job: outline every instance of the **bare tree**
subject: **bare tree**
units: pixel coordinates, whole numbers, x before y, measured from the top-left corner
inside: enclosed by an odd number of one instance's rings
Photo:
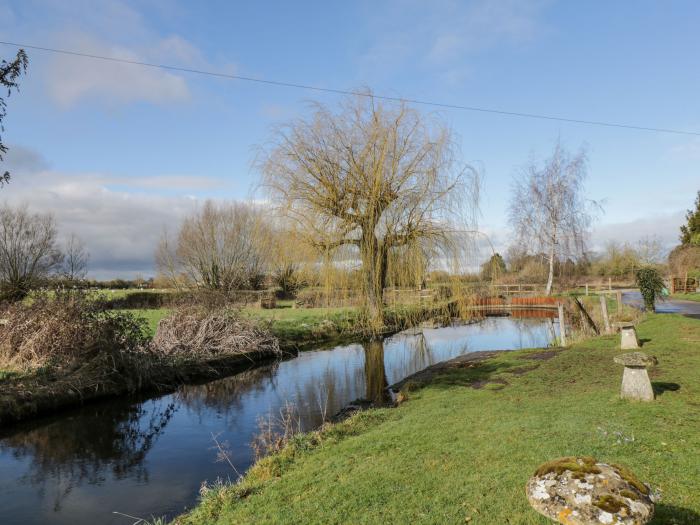
[[[0,288],[3,298],[9,300],[22,300],[30,290],[61,264],[62,256],[56,244],[56,230],[54,218],[48,214],[31,214],[26,207],[14,208],[6,205],[0,208]]]
[[[456,148],[450,129],[435,119],[426,117],[403,104],[382,105],[367,92],[367,96],[356,96],[345,100],[336,111],[321,104],[313,104],[311,117],[292,122],[278,129],[269,145],[261,150],[260,163],[264,185],[281,212],[292,222],[308,244],[315,246],[325,257],[351,249],[360,260],[364,295],[371,320],[378,325],[383,322],[383,289],[386,284],[389,260],[396,249],[419,245],[424,253],[430,252],[429,247],[444,246],[454,239],[454,232],[462,228],[462,220],[473,215],[477,202],[477,170],[458,161]]]
[[[546,293],[551,294],[554,276],[555,263],[558,258],[577,257],[585,253],[586,236],[592,220],[592,214],[595,203],[586,199],[584,195],[584,185],[587,174],[587,158],[584,149],[572,156],[558,141],[551,156],[541,165],[533,161],[524,169],[522,174],[514,182],[509,213],[511,222],[519,245],[526,250],[542,254],[548,264],[548,273]]]
[[[661,239],[655,235],[648,235],[638,240],[636,250],[641,264],[647,266],[660,264],[667,258],[667,252],[664,248]]]
[[[0,86],[7,89],[7,96],[9,97],[13,89],[15,90],[19,89],[18,78],[25,72],[28,65],[28,58],[24,50],[20,49],[15,58],[9,62],[3,59],[0,63]],[[6,115],[6,102],[4,98],[0,96],[0,132],[4,132],[3,120]],[[0,186],[10,181],[10,173],[6,171],[0,175]],[[3,155],[7,152],[7,148],[2,142],[0,136],[0,161],[3,161]]]
[[[170,278],[173,285],[186,284],[205,289],[225,291],[258,286],[266,271],[269,237],[269,232],[260,211],[251,205],[243,203],[227,203],[218,205],[208,200],[201,210],[186,218],[181,227],[173,244],[165,233],[156,252],[156,261],[159,271]]]
[[[82,240],[72,233],[65,244],[63,262],[61,272],[63,277],[70,281],[78,281],[84,279],[87,274],[87,267],[89,259],[89,254]]]

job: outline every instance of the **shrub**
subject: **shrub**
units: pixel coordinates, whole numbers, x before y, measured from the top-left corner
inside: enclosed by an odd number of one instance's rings
[[[196,357],[216,357],[248,353],[254,351],[280,353],[278,341],[269,331],[250,320],[242,318],[232,310],[211,310],[201,307],[191,306],[178,309],[159,322],[151,347],[157,353],[169,356]]]
[[[6,307],[2,315],[5,323],[0,329],[0,363],[5,367],[23,370],[42,368],[69,368],[83,364],[95,358],[108,356],[113,362],[112,369],[125,365],[127,360],[136,354],[145,352],[147,345],[147,333],[145,321],[128,313],[106,311],[98,302],[88,299],[85,294],[78,292],[61,292],[50,298],[46,295],[38,295],[29,303],[16,303]]]
[[[655,302],[657,298],[661,297],[664,286],[663,281],[658,271],[654,268],[648,267],[640,268],[636,273],[636,280],[644,302],[645,308],[650,311],[655,311]]]

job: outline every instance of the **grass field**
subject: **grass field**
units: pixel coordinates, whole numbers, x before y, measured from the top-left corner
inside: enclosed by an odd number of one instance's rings
[[[283,523],[397,523],[544,524],[551,523],[531,510],[524,493],[525,482],[541,462],[564,455],[593,455],[600,460],[623,463],[663,493],[653,524],[700,524],[700,322],[679,316],[651,314],[637,327],[646,352],[658,356],[659,366],[651,373],[658,400],[646,404],[621,401],[618,396],[622,368],[612,363],[614,355],[621,353],[616,335],[592,339],[555,354],[529,351],[506,353],[475,368],[454,370],[407,394],[409,399],[398,408],[370,410],[318,432],[297,437],[287,448],[255,465],[240,484],[211,489],[194,511],[178,520],[180,524]],[[469,386],[479,379],[482,389]]]
[[[700,302],[700,293],[689,293],[685,294],[674,294],[670,297],[677,299],[685,300],[694,301]]]
[[[300,342],[322,336],[329,330],[327,322],[332,322],[332,330],[339,335],[345,330],[351,330],[357,315],[357,308],[312,308],[296,309],[283,303],[283,307],[272,309],[246,308],[241,310],[243,315],[270,324],[271,331],[282,341],[295,341]],[[169,313],[169,309],[162,308],[158,309],[131,309],[123,310],[145,319],[148,325],[149,332],[154,335],[159,321]]]

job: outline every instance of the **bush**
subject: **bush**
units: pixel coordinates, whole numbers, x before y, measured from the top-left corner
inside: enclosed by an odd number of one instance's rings
[[[642,295],[645,307],[649,311],[655,311],[655,303],[656,299],[661,297],[664,286],[663,281],[658,271],[654,268],[648,267],[640,268],[636,273],[636,281]]]
[[[255,352],[268,352],[276,354],[280,352],[277,339],[268,331],[250,320],[242,318],[232,311],[228,310],[215,311],[200,307],[193,306],[180,308],[159,322],[151,347],[157,353],[168,356],[195,357],[218,357]]]
[[[26,371],[41,368],[69,368],[83,364],[97,357],[108,357],[113,360],[112,369],[125,365],[127,359],[146,350],[148,339],[145,320],[123,312],[108,312],[97,302],[87,298],[85,294],[78,292],[63,292],[50,299],[46,294],[34,297],[31,303],[16,303],[6,307],[2,314],[5,324],[0,329],[0,364],[4,367]]]

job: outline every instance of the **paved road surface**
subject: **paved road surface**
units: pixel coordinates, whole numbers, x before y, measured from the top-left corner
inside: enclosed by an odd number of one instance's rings
[[[669,299],[656,302],[656,313],[679,313],[691,318],[700,319],[700,302],[675,299]],[[627,291],[623,293],[623,302],[630,305],[641,308],[643,303],[640,292],[636,291]]]

